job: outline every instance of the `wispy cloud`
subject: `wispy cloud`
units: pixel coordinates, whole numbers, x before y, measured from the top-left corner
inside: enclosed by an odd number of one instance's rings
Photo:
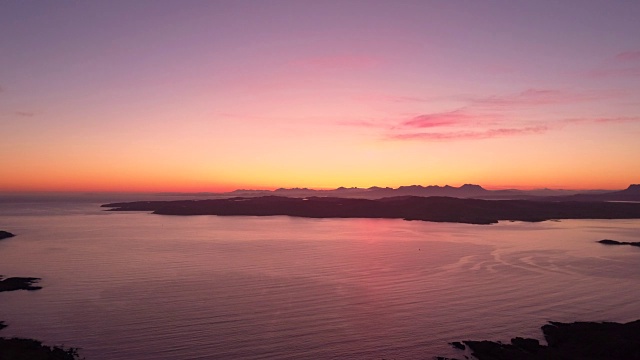
[[[620,116],[616,117],[605,117],[583,118],[575,118],[565,119],[564,122],[573,124],[588,123],[623,123],[636,122],[640,122],[640,116]]]
[[[605,62],[605,64],[587,74],[592,77],[631,77],[640,76],[640,50],[632,50],[619,53],[614,56]]]
[[[452,111],[423,114],[399,121],[395,124],[387,136],[387,138],[399,140],[419,140],[434,141],[487,139],[491,138],[517,136],[542,133],[548,131],[551,127],[543,122],[526,122],[518,116],[518,112],[524,108],[569,103],[596,98],[595,96],[551,89],[527,89],[521,92],[510,94],[468,99],[466,106]],[[423,131],[427,129],[431,131]]]
[[[536,124],[524,124],[518,125],[517,121],[506,121],[505,117],[500,114],[484,112],[470,107],[447,112],[423,114],[398,122],[385,137],[389,139],[400,140],[416,140],[435,141],[464,140],[485,139],[499,137],[515,136],[543,132],[548,130],[548,126]]]
[[[590,75],[594,77],[633,77],[640,76],[640,64],[639,66],[620,68],[610,68],[591,71]]]
[[[595,118],[593,121],[595,122],[604,123],[617,122],[615,123],[626,122],[640,122],[640,116],[635,116],[637,117],[621,117],[601,118]]]
[[[536,126],[517,128],[500,128],[477,131],[459,131],[437,132],[400,133],[388,136],[388,138],[398,140],[428,140],[437,141],[460,140],[475,140],[522,135],[543,133],[549,130],[549,127],[545,125]]]
[[[35,112],[23,111],[17,111],[13,113],[18,116],[27,117],[31,117],[35,116]]]
[[[468,113],[464,110],[460,109],[455,111],[419,115],[401,122],[396,128],[430,128],[452,126],[474,126],[482,124],[486,124],[490,121],[494,120],[495,116]]]
[[[595,101],[610,98],[619,95],[617,92],[578,92],[550,89],[528,89],[519,93],[493,96],[484,98],[472,99],[471,106],[511,107],[556,105]]]
[[[340,122],[341,125],[381,129],[383,139],[415,141],[441,141],[472,140],[511,137],[540,134],[570,126],[582,124],[616,123],[640,121],[640,117],[634,116],[602,117],[565,119],[547,115],[544,119],[532,119],[529,109],[538,108],[547,114],[547,108],[586,102],[599,102],[626,95],[618,90],[594,91],[577,91],[550,89],[529,88],[520,92],[476,98],[466,98],[466,104],[462,107],[449,111],[418,114],[393,120]]]
[[[615,59],[622,62],[640,62],[640,50],[638,51],[628,51],[620,53],[615,56]]]
[[[435,141],[476,140],[517,136],[541,134],[551,131],[561,129],[569,125],[581,125],[611,123],[621,123],[640,122],[640,116],[620,116],[618,117],[598,117],[572,118],[559,120],[552,123],[548,122],[540,122],[536,124],[524,125],[520,127],[514,126],[504,126],[492,127],[484,129],[480,126],[475,129],[450,129],[443,131],[435,131],[425,132],[410,128],[405,128],[403,131],[387,134],[385,138],[393,140],[412,140]]]

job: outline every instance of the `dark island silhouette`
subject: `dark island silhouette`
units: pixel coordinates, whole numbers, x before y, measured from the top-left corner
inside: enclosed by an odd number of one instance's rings
[[[373,199],[326,197],[299,198],[275,196],[262,197],[239,197],[220,199],[163,201],[146,201],[113,203],[102,205],[112,211],[147,211],[163,215],[208,215],[231,216],[268,216],[281,215],[312,218],[381,218],[476,224],[492,224],[501,221],[520,221],[535,222],[560,219],[640,219],[640,203],[592,201],[554,201],[466,199],[447,197],[426,197],[408,196]]]
[[[640,247],[640,242],[624,242],[608,239],[602,239],[604,240],[599,240],[598,242],[605,245],[628,245],[633,246]]]
[[[12,277],[4,279],[2,275],[0,275],[0,292],[8,291],[23,290],[29,290],[29,291],[42,289],[40,286],[35,286],[33,285],[42,279],[33,277]],[[4,238],[14,237],[15,235],[9,232],[0,229],[0,239],[6,239]]]
[[[0,292],[8,291],[23,290],[27,290],[31,291],[35,290],[39,290],[43,287],[32,285],[41,280],[40,278],[30,277],[12,277],[4,279],[3,280],[3,276],[0,276]]]
[[[551,322],[543,326],[542,329],[547,345],[541,345],[538,340],[518,337],[511,339],[509,344],[491,341],[466,341],[450,343],[455,348],[464,350],[468,347],[472,356],[479,360],[625,360],[640,359],[640,319],[629,323],[599,322],[577,322],[571,323]],[[437,360],[457,360],[452,358],[436,357]]]
[[[0,230],[0,240],[12,237],[16,236],[15,235],[9,232],[2,230]]]

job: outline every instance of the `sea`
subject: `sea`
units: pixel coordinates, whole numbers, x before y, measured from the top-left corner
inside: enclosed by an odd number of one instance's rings
[[[448,344],[460,340],[507,340],[518,335],[543,340],[540,327],[549,321],[632,321],[640,318],[640,247],[599,245],[598,240],[640,241],[640,220],[569,220],[537,222],[501,222],[493,226],[382,219],[312,219],[281,216],[263,217],[237,216],[166,216],[140,212],[111,212],[99,206],[110,201],[147,200],[149,196],[8,196],[0,197],[0,228],[18,236],[0,241],[0,274],[6,276],[40,277],[41,290],[0,292],[0,319],[9,325],[0,335],[41,339],[45,344],[77,347],[87,360],[306,359],[431,359],[435,356],[463,357],[465,353]]]

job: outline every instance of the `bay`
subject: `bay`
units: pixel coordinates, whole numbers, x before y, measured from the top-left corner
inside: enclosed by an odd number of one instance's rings
[[[447,342],[469,339],[507,340],[516,335],[540,338],[539,327],[547,321],[630,321],[640,318],[640,305],[636,300],[640,285],[640,249],[626,246],[605,246],[595,242],[606,237],[621,241],[639,241],[640,220],[568,220],[536,223],[502,222],[493,226],[376,219],[310,219],[283,217],[162,216],[143,213],[104,212],[96,199],[59,198],[54,201],[43,202],[14,199],[0,203],[0,228],[19,235],[0,242],[0,275],[41,277],[43,289],[35,292],[18,291],[0,294],[0,318],[10,325],[1,335],[37,338],[48,343],[79,347],[88,360],[129,359],[429,359],[436,355],[457,356]]]

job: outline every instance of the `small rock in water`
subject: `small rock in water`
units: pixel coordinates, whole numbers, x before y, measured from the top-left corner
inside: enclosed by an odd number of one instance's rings
[[[0,230],[0,240],[3,239],[8,238],[16,236],[15,235],[9,232],[2,230]]]

